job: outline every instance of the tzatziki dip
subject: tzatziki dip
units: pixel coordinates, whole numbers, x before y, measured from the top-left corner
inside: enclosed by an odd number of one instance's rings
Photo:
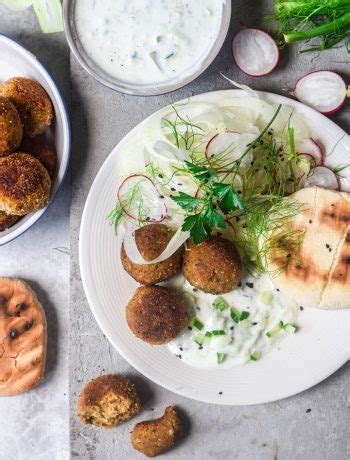
[[[85,51],[91,60],[106,73],[114,78],[124,82],[144,85],[161,83],[185,78],[199,68],[210,52],[219,34],[222,21],[224,0],[75,0],[75,21],[77,35]]]
[[[205,293],[192,287],[181,275],[173,285],[181,292],[191,316],[191,320],[187,328],[168,345],[171,352],[188,364],[199,367],[226,367],[259,360],[273,347],[289,334],[294,334],[299,309],[295,302],[283,295],[273,286],[269,276],[265,274],[257,278],[248,276],[243,279],[238,288],[229,293],[218,296]]]

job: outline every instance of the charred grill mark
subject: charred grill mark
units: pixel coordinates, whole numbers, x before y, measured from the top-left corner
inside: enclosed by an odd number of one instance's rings
[[[344,200],[337,202],[330,210],[328,206],[321,210],[320,217],[320,223],[341,231],[346,226],[350,223],[350,203]]]

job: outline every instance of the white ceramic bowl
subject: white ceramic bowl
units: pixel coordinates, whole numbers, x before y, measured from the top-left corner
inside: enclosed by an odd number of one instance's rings
[[[100,68],[91,60],[80,42],[75,25],[75,0],[63,0],[63,9],[64,27],[68,43],[72,52],[82,67],[94,78],[101,83],[110,88],[126,94],[145,96],[158,95],[168,93],[184,86],[194,80],[206,70],[218,54],[225,40],[229,28],[231,17],[231,0],[224,0],[221,26],[216,39],[213,44],[206,57],[200,65],[196,66],[190,71],[183,75],[183,78],[179,77],[175,79],[156,84],[133,84],[114,78]]]
[[[57,155],[57,166],[54,178],[52,184],[51,198],[50,202],[52,202],[65,176],[69,161],[70,149],[70,126],[66,108],[63,100],[54,82],[49,74],[43,66],[33,54],[14,41],[4,35],[0,35],[0,81],[4,81],[15,76],[21,76],[31,78],[38,82],[43,86],[50,97],[54,107],[55,117],[53,124],[45,133],[48,142],[55,147]],[[44,213],[47,207],[25,216],[9,229],[0,233],[0,245],[7,243],[19,236],[34,224]]]

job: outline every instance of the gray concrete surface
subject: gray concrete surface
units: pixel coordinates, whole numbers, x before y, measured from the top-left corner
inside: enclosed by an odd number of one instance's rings
[[[321,56],[296,56],[295,50],[285,50],[279,68],[267,77],[258,79],[250,78],[238,71],[232,63],[230,44],[234,31],[238,29],[241,22],[248,26],[260,25],[269,2],[252,0],[234,0],[233,5],[233,18],[229,35],[222,51],[210,68],[198,79],[187,87],[165,96],[145,99],[122,95],[103,87],[85,74],[72,56],[70,62],[73,139],[72,166],[72,197],[70,227],[71,249],[71,273],[70,328],[63,319],[67,313],[67,298],[69,287],[66,277],[66,258],[49,251],[53,245],[68,246],[66,222],[69,197],[66,189],[40,223],[23,237],[5,248],[0,248],[1,272],[33,278],[52,299],[52,309],[62,321],[56,337],[58,341],[58,357],[53,366],[55,375],[61,374],[62,392],[65,387],[66,341],[69,330],[69,361],[71,457],[86,459],[142,459],[141,455],[132,450],[129,439],[129,432],[134,422],[160,415],[168,404],[173,404],[180,409],[189,435],[175,449],[162,457],[172,459],[209,459],[268,460],[272,459],[301,460],[344,460],[350,457],[350,363],[320,385],[293,398],[270,404],[248,407],[223,407],[194,402],[166,391],[137,373],[111,346],[101,332],[92,315],[85,297],[79,273],[78,240],[81,214],[89,189],[96,174],[113,147],[130,129],[160,107],[193,94],[228,88],[229,84],[220,77],[220,70],[236,80],[260,89],[284,94],[292,87],[299,76],[311,70],[330,68],[338,69],[350,81],[349,56],[341,51],[326,53]],[[84,383],[95,376],[109,372],[120,372],[134,378],[144,403],[144,411],[133,422],[108,431],[82,426],[77,418],[76,399]],[[7,451],[0,445],[0,458],[24,458],[28,450],[27,443],[35,445],[45,458],[54,458],[51,452],[45,456],[42,445],[50,446],[54,431],[50,428],[56,413],[46,417],[47,424],[38,430],[21,433],[21,444],[17,441],[19,426],[14,425],[19,418],[28,417],[35,424],[36,412],[52,407],[46,398],[39,407],[35,396],[29,396],[22,401],[6,403],[6,416],[0,400],[0,429],[5,435]],[[0,30],[19,39],[47,61],[59,83],[68,91],[67,51],[60,36],[44,37],[38,33],[30,14],[26,13],[19,24],[7,15],[0,18]],[[333,119],[350,132],[350,109],[349,105]],[[66,419],[60,414],[62,452],[67,452],[68,446],[64,444],[64,431],[67,427]],[[53,399],[58,390],[49,380],[46,387]],[[61,290],[53,289],[53,279],[61,278]],[[51,236],[43,238],[42,229]],[[42,247],[37,248],[38,234]],[[62,239],[58,245],[53,238]],[[38,259],[45,272],[38,267]],[[16,452],[10,450],[17,443]],[[4,268],[3,255],[7,255]],[[8,416],[12,409],[14,417]]]
[[[55,200],[43,217],[26,233],[14,241],[0,248],[0,276],[20,277],[27,281],[36,291],[45,309],[48,326],[48,351],[45,375],[42,383],[33,391],[16,397],[0,398],[0,460],[62,460],[69,457],[68,368],[69,293],[70,260],[69,255],[69,216],[70,188],[68,179]],[[0,32],[14,39],[32,51],[44,64],[54,77],[66,101],[70,100],[69,53],[63,35],[44,36],[40,31],[32,11],[28,10],[19,15],[11,13],[0,5]],[[66,248],[63,251],[56,248]]]

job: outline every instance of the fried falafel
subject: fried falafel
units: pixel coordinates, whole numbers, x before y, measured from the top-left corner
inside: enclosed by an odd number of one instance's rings
[[[55,172],[57,161],[57,157],[55,152],[42,140],[38,138],[32,139],[28,138],[24,138],[20,146],[20,151],[28,154],[34,157],[40,161],[47,170],[52,180]]]
[[[17,222],[19,218],[18,216],[10,215],[9,215],[4,212],[0,211],[0,232],[2,232],[6,230],[12,226]]]
[[[131,277],[141,284],[148,285],[153,285],[168,279],[177,273],[181,269],[181,265],[183,252],[183,247],[179,248],[174,254],[167,259],[161,262],[153,264],[135,264],[128,258],[123,245],[121,251],[121,260],[124,268]],[[151,261],[155,259],[164,251],[174,234],[174,232],[164,224],[150,224],[142,227],[136,230],[135,234],[136,244],[139,251],[143,258],[147,261]]]
[[[14,77],[5,82],[0,84],[0,95],[8,99],[13,103],[17,110],[23,126],[24,134],[28,137],[32,138],[44,132],[47,127],[51,124],[54,113],[52,103],[48,95],[42,86],[34,80],[22,77]]]
[[[155,420],[144,421],[136,424],[131,434],[131,441],[134,448],[138,451],[149,457],[155,457],[172,448],[177,441],[183,436],[183,432],[180,420],[174,408],[170,406],[166,408],[163,416]]]
[[[123,422],[128,420],[135,415],[140,412],[141,404],[133,384],[130,380],[118,375],[104,375],[94,379],[85,385],[78,399],[78,414],[83,424],[91,424],[108,429],[118,425]]]
[[[21,121],[19,115],[15,106],[9,100],[5,98],[0,96],[0,157],[8,155],[12,153],[17,149],[21,142],[23,134],[23,129]]]
[[[185,305],[180,296],[176,293],[168,288],[157,286],[141,286],[136,291],[133,297],[129,302],[126,308],[126,319],[129,326],[134,335],[140,339],[152,345],[159,345],[168,343],[177,336],[180,332],[188,323],[188,318]]]
[[[47,205],[50,197],[51,181],[48,172],[40,162],[32,156],[22,153],[16,153],[0,159],[0,210],[10,215],[22,216],[29,213],[40,209]]]
[[[183,264],[183,274],[190,284],[204,292],[214,294],[223,294],[231,291],[236,288],[241,278],[242,270],[242,263],[238,252],[234,245],[228,240],[221,237],[208,237],[196,246],[193,241],[189,241],[186,249],[184,253]]]

